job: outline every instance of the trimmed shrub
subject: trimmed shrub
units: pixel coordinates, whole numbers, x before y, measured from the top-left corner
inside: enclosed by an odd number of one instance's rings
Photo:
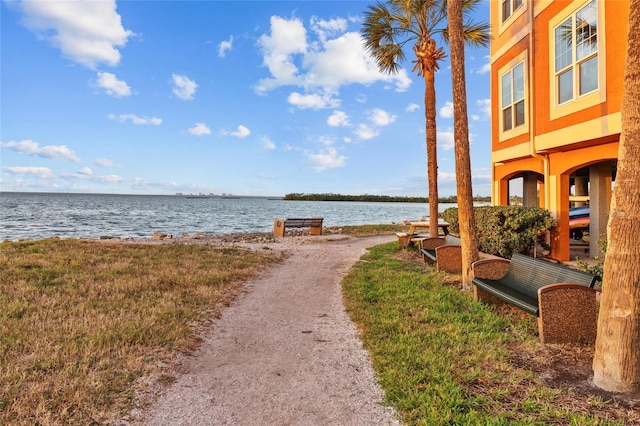
[[[479,251],[509,259],[513,253],[528,253],[539,243],[544,241],[544,233],[549,230],[555,225],[555,221],[547,210],[536,207],[508,206],[488,206],[474,208],[475,219],[477,226]],[[459,234],[458,213],[458,208],[448,208],[443,213],[443,219],[450,224],[449,230],[453,233]]]

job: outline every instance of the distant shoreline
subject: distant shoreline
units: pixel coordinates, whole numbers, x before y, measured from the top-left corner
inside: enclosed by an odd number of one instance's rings
[[[395,202],[418,203],[429,203],[428,197],[417,197],[397,196],[375,195],[368,194],[358,195],[349,195],[325,193],[317,194],[312,194],[293,193],[285,195],[284,200],[289,201],[333,201],[378,202]],[[453,204],[457,203],[457,196],[439,197],[438,204]],[[473,199],[474,202],[491,202],[491,197],[484,197],[478,196]]]
[[[118,193],[65,192],[17,191],[0,191],[0,195],[5,194],[40,194],[45,195],[49,194],[70,195],[126,196],[169,197],[192,199],[260,199],[294,201],[339,201],[362,202],[391,202],[414,203],[429,203],[428,197],[394,196],[362,194],[364,195],[350,195],[325,193],[313,194],[293,193],[282,196],[245,195],[227,194],[180,193],[170,194],[140,194]],[[457,204],[457,196],[440,197],[438,204]],[[473,198],[473,202],[491,203],[491,196],[477,196]]]

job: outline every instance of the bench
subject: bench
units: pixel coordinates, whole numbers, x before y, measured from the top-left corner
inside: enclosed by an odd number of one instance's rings
[[[594,342],[596,333],[597,321],[596,294],[599,292],[593,288],[596,278],[587,273],[520,254],[514,254],[510,260],[502,259],[486,259],[472,263],[474,292],[476,300],[491,303],[508,303],[538,318],[539,337],[542,343],[557,343]]]
[[[436,264],[436,268],[441,271],[452,273],[461,273],[462,265],[461,241],[459,237],[448,234],[443,237],[425,238],[420,241],[420,251],[426,264],[427,263]]]
[[[423,239],[430,237],[428,234],[424,234],[401,232],[395,232],[398,239],[399,248],[407,248],[411,247],[415,243],[419,243]]]
[[[285,219],[275,219],[273,233],[277,237],[284,237],[285,235],[286,228],[301,228],[310,227],[310,235],[322,235],[323,218],[289,218]]]

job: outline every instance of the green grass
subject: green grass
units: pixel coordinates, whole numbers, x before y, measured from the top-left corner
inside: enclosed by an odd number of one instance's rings
[[[411,258],[397,248],[396,242],[375,247],[360,261],[343,281],[345,303],[350,316],[359,327],[365,348],[370,352],[378,380],[385,392],[387,403],[395,407],[407,424],[428,425],[537,425],[558,424],[595,425],[626,424],[623,419],[613,420],[616,415],[603,410],[601,406],[589,404],[570,390],[549,388],[531,371],[512,362],[514,351],[540,350],[532,328],[533,318],[520,315],[502,315],[486,306],[474,301],[471,294],[461,292],[459,288],[445,283],[447,277]]]
[[[148,377],[167,383],[173,380],[162,368],[179,352],[188,352],[198,345],[198,330],[220,312],[240,291],[242,282],[262,268],[281,259],[273,250],[252,251],[236,247],[195,244],[155,244],[54,239],[0,244],[0,424],[102,424],[121,417],[136,404],[135,395]],[[373,248],[344,280],[345,301],[350,314],[361,329],[363,342],[371,354],[379,380],[385,390],[387,402],[400,412],[406,424],[451,425],[563,424],[588,425],[640,424],[640,415],[599,396],[576,396],[571,389],[546,387],[532,371],[513,359],[534,359],[545,349],[538,344],[532,317],[495,311],[474,302],[469,295],[446,283],[452,277],[432,272],[412,251],[398,249],[395,242]],[[400,225],[368,225],[360,227],[343,227],[343,233],[359,236],[389,234],[407,227]]]
[[[394,224],[371,224],[369,225],[348,226],[332,227],[327,228],[332,230],[340,229],[342,234],[360,237],[383,235],[393,235],[397,232],[406,232],[408,228],[408,225]]]

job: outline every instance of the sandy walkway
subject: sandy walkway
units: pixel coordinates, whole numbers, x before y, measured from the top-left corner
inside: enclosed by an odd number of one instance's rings
[[[136,415],[133,424],[158,425],[385,425],[398,424],[392,410],[381,405],[382,394],[375,381],[367,354],[362,348],[355,328],[344,311],[339,282],[368,247],[396,239],[388,237],[326,239],[322,237],[312,237],[296,243],[273,244],[272,248],[289,250],[292,255],[282,264],[265,271],[246,285],[246,293],[239,297],[207,331],[200,349],[191,357],[185,358],[178,367],[177,380],[145,411]]]

